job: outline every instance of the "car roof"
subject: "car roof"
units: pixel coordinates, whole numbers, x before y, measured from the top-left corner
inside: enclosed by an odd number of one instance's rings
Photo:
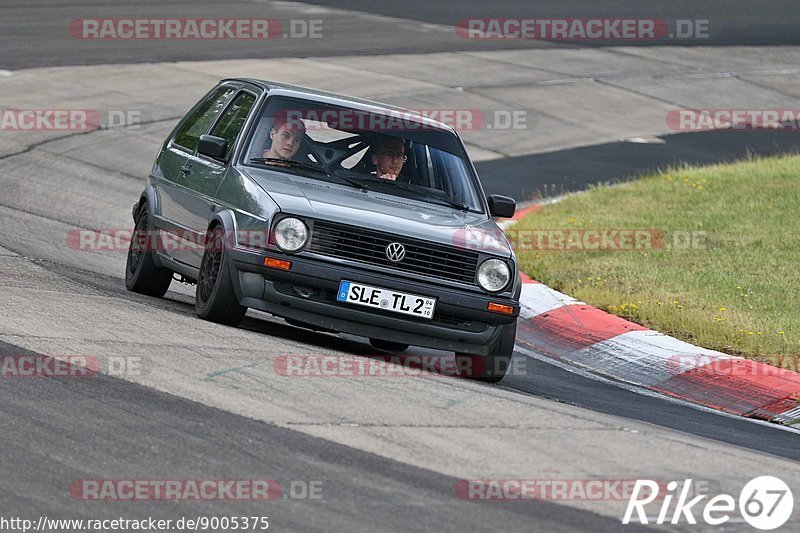
[[[225,78],[221,82],[234,82],[247,83],[268,91],[288,96],[307,99],[369,112],[394,112],[410,115],[410,119],[456,134],[455,130],[450,126],[437,120],[421,115],[416,111],[366,99],[344,95],[297,85],[251,78]]]

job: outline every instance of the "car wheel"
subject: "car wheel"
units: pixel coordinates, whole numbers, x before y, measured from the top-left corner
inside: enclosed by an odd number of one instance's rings
[[[373,347],[381,350],[402,352],[408,349],[410,345],[408,344],[401,343],[379,339],[369,338],[370,343]]]
[[[455,357],[456,371],[459,376],[486,382],[495,383],[503,379],[511,363],[516,335],[516,322],[503,326],[500,334],[490,346],[489,355],[476,355],[456,353]]]
[[[128,290],[142,294],[158,297],[162,297],[167,291],[172,280],[173,272],[156,267],[153,256],[155,252],[153,245],[154,237],[150,227],[150,216],[148,204],[144,203],[138,211],[135,226],[127,254],[125,283]]]
[[[247,307],[240,305],[236,300],[231,280],[225,244],[224,230],[218,225],[212,230],[207,238],[196,287],[195,309],[197,316],[203,319],[232,326],[238,326],[246,315]]]

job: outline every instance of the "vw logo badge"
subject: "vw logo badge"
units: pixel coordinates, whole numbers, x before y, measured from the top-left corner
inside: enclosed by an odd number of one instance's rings
[[[385,251],[385,254],[388,259],[393,262],[398,262],[402,260],[405,256],[405,249],[403,245],[397,242],[393,242],[388,244]]]

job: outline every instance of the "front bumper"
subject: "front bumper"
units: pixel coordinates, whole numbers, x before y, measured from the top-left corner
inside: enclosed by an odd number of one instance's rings
[[[434,283],[369,271],[368,265],[362,268],[294,255],[289,256],[265,251],[234,248],[229,255],[230,269],[235,293],[240,304],[286,318],[290,318],[320,328],[362,336],[444,350],[487,356],[490,344],[500,335],[503,325],[513,324],[519,313],[519,303],[512,298],[491,296],[481,292],[445,287]],[[343,303],[336,300],[339,284],[343,279],[374,286],[437,298],[437,304],[433,319],[424,319]],[[291,271],[284,271],[263,267],[266,256],[292,261]],[[487,311],[489,301],[514,306],[514,315],[503,315]]]

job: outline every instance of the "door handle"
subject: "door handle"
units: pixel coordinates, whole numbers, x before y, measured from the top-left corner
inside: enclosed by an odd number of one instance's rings
[[[192,166],[190,165],[184,165],[180,167],[182,174],[187,175],[192,173]]]

